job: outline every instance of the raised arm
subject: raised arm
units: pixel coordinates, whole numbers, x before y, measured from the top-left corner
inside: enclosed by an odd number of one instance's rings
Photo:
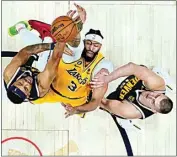
[[[108,83],[117,79],[121,77],[130,76],[130,75],[134,75],[138,78],[144,82],[147,87],[153,90],[163,90],[165,87],[165,83],[163,79],[164,78],[162,78],[156,74],[151,70],[144,66],[141,66],[131,62],[127,64],[118,68],[111,73],[107,76],[105,76],[98,78],[93,79],[93,83],[92,81],[93,86],[97,87],[102,86],[103,83]]]
[[[15,55],[9,64],[8,64],[3,73],[3,76],[6,83],[8,83],[11,78],[14,74],[17,69],[24,64],[25,64],[31,55],[40,53],[41,52],[48,50],[50,50],[52,45],[51,43],[40,43],[42,44],[38,44],[27,46],[19,51],[16,56]]]
[[[144,81],[145,85],[151,89],[157,90],[164,89],[165,87],[165,83],[163,79],[151,70],[144,66],[141,66],[131,62],[123,66],[118,68],[108,76],[110,82],[118,78],[131,75],[134,75],[141,80]]]
[[[78,16],[77,15],[74,19],[73,17],[76,12],[77,11],[71,11],[73,10],[68,11],[67,15],[72,18],[73,18],[73,19],[75,22],[77,26],[79,32],[77,36],[73,39],[73,41],[67,43],[72,47],[78,47],[80,43],[81,39],[81,37],[80,33],[83,28],[83,24],[85,23],[86,19],[86,12],[84,8],[79,5],[78,6],[75,2],[74,4],[77,10]]]
[[[41,72],[38,76],[38,82],[39,92],[41,97],[45,95],[48,91],[52,82],[54,79],[56,75],[59,63],[63,53],[65,47],[65,43],[62,43],[60,42],[56,44],[53,52],[52,55],[49,60],[43,72]]]

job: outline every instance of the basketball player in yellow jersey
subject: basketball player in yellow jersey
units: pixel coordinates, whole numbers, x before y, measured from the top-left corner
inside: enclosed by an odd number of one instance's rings
[[[83,109],[87,110],[87,112],[96,109],[102,98],[99,94],[106,91],[102,89],[97,89],[92,92],[91,87],[90,89],[89,83],[94,76],[102,69],[108,73],[113,71],[113,67],[112,63],[106,60],[100,50],[102,46],[103,36],[99,30],[90,29],[88,33],[86,33],[83,42],[81,42],[80,35],[78,35],[74,42],[67,44],[69,48],[73,51],[74,56],[63,55],[60,63],[58,66],[58,72],[51,86],[50,90],[44,97],[39,99],[32,102],[33,104],[54,103],[59,102],[65,104],[69,104],[72,106],[83,106],[78,113],[82,112]],[[85,10],[80,6],[76,5],[78,13],[84,24],[86,18],[86,14]],[[72,18],[76,11],[70,11],[66,14]],[[102,88],[107,89],[107,85]]]
[[[62,59],[58,67],[58,72],[51,86],[51,89],[49,93],[44,97],[33,102],[35,104],[49,103],[53,103],[60,102],[66,104],[70,104],[73,106],[80,106],[85,104],[88,103],[87,106],[89,106],[89,96],[91,96],[91,89],[89,85],[89,83],[94,75],[98,73],[101,69],[108,69],[104,71],[111,72],[112,72],[113,68],[113,67],[112,63],[104,59],[103,55],[100,51],[102,44],[103,37],[100,31],[96,30],[90,29],[88,33],[85,34],[85,38],[83,43],[80,43],[79,47],[78,48],[74,48],[70,47],[75,55],[73,56],[68,56],[63,54]],[[97,96],[93,98],[96,95],[93,91],[92,95],[92,106],[90,106],[90,110],[94,110],[97,106],[98,104],[98,100],[101,101],[101,98]],[[95,92],[102,92],[100,89],[97,91],[95,89]],[[84,48],[81,47],[84,46]]]
[[[102,99],[96,95],[104,90],[99,89],[92,92],[89,86],[90,79],[96,75],[103,67],[106,72],[113,72],[113,67],[112,63],[104,59],[103,55],[100,51],[102,44],[103,37],[100,31],[91,29],[88,33],[86,33],[84,41],[80,43],[81,39],[79,33],[76,38],[71,42],[67,44],[68,49],[69,49],[73,52],[74,56],[63,55],[60,63],[62,63],[58,65],[58,72],[51,86],[50,90],[44,97],[31,102],[34,104],[53,103],[60,102],[66,104],[70,104],[74,106],[86,105],[88,111],[94,110]],[[51,37],[50,32],[47,31],[50,26],[46,26],[46,24],[39,21],[30,20],[28,21],[34,30],[38,31],[42,40],[47,37]],[[77,23],[78,27],[80,26],[80,30],[82,30],[82,25],[86,19],[86,14],[85,9],[80,6],[75,4],[79,16],[82,22],[82,24]],[[38,65],[35,67],[43,71],[43,65],[47,64],[47,59],[45,59],[50,57],[43,56],[45,57],[41,56],[39,58]],[[76,11],[70,11],[66,14],[72,18]],[[92,95],[92,99],[90,103],[88,102]],[[44,28],[47,33],[43,33]],[[48,54],[51,55],[53,54]]]

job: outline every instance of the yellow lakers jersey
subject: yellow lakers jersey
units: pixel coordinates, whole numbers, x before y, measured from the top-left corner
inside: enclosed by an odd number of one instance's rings
[[[71,105],[75,106],[79,106],[87,102],[87,97],[89,94],[91,90],[89,86],[89,83],[91,79],[92,73],[96,65],[104,58],[102,54],[100,53],[98,53],[98,54],[90,64],[85,67],[85,60],[82,58],[71,63],[65,63],[62,59],[58,67],[58,71],[55,79],[51,87],[54,92],[60,97],[61,97],[61,102],[66,103],[71,103]]]

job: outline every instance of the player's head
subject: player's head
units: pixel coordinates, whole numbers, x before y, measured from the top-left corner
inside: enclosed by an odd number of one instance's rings
[[[145,99],[144,103],[148,103],[148,105],[154,112],[158,112],[163,114],[167,114],[168,113],[172,110],[173,106],[173,104],[172,100],[165,95],[161,93],[153,91],[144,91],[142,94]]]
[[[30,93],[32,88],[32,84],[33,80],[32,77],[28,76],[26,76],[24,77],[19,79],[10,86],[7,91],[7,95],[8,97],[13,103],[18,104],[22,103],[24,100],[30,96]]]
[[[91,62],[93,60],[100,50],[101,49],[103,37],[100,31],[101,30],[98,30],[90,29],[89,32],[88,31],[85,35],[84,44],[84,49],[82,53],[82,57],[88,62]]]

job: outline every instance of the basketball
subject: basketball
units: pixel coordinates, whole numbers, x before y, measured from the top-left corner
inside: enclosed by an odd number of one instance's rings
[[[76,25],[72,19],[70,17],[66,16],[59,16],[61,17],[57,17],[52,23],[51,28],[51,33],[53,37],[56,41],[62,42],[66,42],[71,41],[75,38],[78,33],[79,33]]]

